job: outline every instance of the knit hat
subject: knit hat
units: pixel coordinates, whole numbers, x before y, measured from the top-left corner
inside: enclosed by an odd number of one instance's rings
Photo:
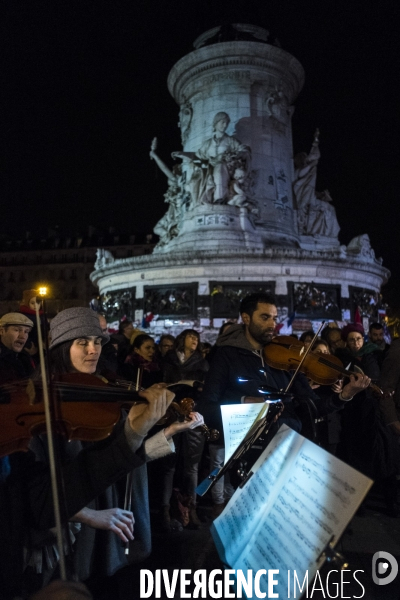
[[[109,341],[109,336],[102,331],[97,314],[91,309],[83,307],[72,307],[64,310],[57,314],[51,322],[50,327],[50,334],[51,338],[50,349],[66,341],[70,341],[79,338],[93,336],[102,337],[102,345]]]
[[[354,332],[360,333],[363,337],[364,335],[364,329],[362,325],[358,323],[354,323],[356,324],[349,324],[344,327],[341,331],[341,336],[343,341],[346,341],[349,334],[349,333]]]
[[[34,327],[34,323],[27,317],[23,314],[13,312],[15,313],[8,313],[3,316],[0,320],[0,327],[11,325],[30,327]]]
[[[35,297],[39,296],[39,291],[34,289],[29,289],[31,290],[24,290],[23,293],[22,300],[20,304],[23,306],[29,306],[29,303],[32,298]]]

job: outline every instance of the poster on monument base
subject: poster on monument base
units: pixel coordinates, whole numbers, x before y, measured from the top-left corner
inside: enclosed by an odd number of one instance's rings
[[[242,597],[253,598],[300,598],[302,594],[301,587],[303,582],[311,582],[325,561],[325,551],[329,546],[334,547],[373,483],[371,479],[365,476],[286,426],[282,426],[271,442],[252,467],[250,476],[242,488],[238,488],[222,514],[214,522],[211,530],[220,558],[232,571],[232,576],[236,578],[236,589],[241,589]]]

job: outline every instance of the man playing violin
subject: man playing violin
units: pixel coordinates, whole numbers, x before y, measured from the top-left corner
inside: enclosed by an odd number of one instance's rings
[[[274,337],[278,314],[274,296],[266,293],[256,293],[246,297],[241,301],[240,310],[243,325],[233,325],[217,339],[217,349],[206,378],[199,406],[202,413],[209,425],[222,431],[222,425],[220,405],[260,400],[259,387],[265,385],[274,390],[285,390],[291,378],[289,372],[273,368],[265,363],[262,350]],[[339,395],[334,393],[329,397],[320,398],[310,387],[305,376],[300,373],[295,381],[291,390],[296,400],[291,404],[286,405],[283,413],[279,419],[277,425],[285,423],[297,431],[301,431],[301,423],[295,405],[303,401],[312,404],[316,418],[339,409],[357,393],[365,389],[371,381],[364,375],[350,376],[350,381],[343,388]],[[213,516],[218,516],[224,507],[223,481],[219,480],[212,490],[214,506]],[[220,439],[217,444],[210,444],[211,469],[223,466],[224,452]]]

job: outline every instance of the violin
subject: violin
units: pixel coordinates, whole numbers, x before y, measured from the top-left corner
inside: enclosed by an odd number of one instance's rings
[[[184,398],[179,402],[172,401],[165,416],[158,422],[158,425],[168,426],[177,421],[184,421],[194,409],[195,403],[192,398]],[[199,430],[204,434],[206,441],[215,441],[219,439],[220,434],[218,430],[214,429],[209,429],[207,425],[203,424],[196,428],[195,430]]]
[[[332,385],[342,376],[356,375],[362,374],[361,369],[357,371],[351,371],[344,368],[340,359],[333,355],[321,354],[310,349],[299,370],[319,385]],[[301,341],[289,336],[277,336],[267,345],[263,348],[263,356],[266,363],[271,367],[281,370],[291,371],[297,369],[301,362],[305,351],[305,346]],[[369,386],[373,391],[381,397],[384,395],[382,390],[375,384],[371,382]]]
[[[140,403],[146,403],[146,400],[135,396],[129,391],[111,387],[101,379],[92,375],[77,373],[58,375],[58,380],[51,383],[57,399],[55,419],[56,431],[69,440],[96,441],[104,439],[109,436],[120,417],[122,408],[127,408]],[[26,380],[13,382],[7,385],[0,386],[0,422],[7,423],[7,427],[0,428],[0,457],[18,451],[27,451],[31,437],[46,432],[45,411],[41,381]]]
[[[105,380],[94,375],[79,373],[67,373],[58,376],[51,384],[56,397],[56,412],[54,420],[57,433],[69,440],[77,440],[94,442],[107,438],[121,417],[121,409],[129,410],[132,406],[148,402],[131,390],[111,385]],[[45,411],[41,381],[26,380],[13,382],[0,387],[0,422],[7,423],[7,427],[0,428],[0,457],[19,451],[28,451],[31,437],[44,433],[46,429]],[[194,402],[191,398],[181,409],[177,402],[173,402],[169,407],[165,416],[159,424],[171,424],[177,420],[183,420],[193,410]],[[205,426],[200,426],[208,439],[217,440],[220,434],[215,430],[210,430]]]

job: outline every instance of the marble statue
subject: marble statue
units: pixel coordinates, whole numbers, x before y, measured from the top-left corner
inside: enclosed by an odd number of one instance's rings
[[[205,170],[201,188],[199,192],[199,199],[201,203],[221,203],[225,204],[229,201],[230,182],[233,178],[236,169],[241,168],[248,174],[250,169],[251,155],[251,151],[249,147],[242,144],[239,140],[225,133],[230,122],[230,118],[228,114],[224,112],[218,112],[213,119],[213,133],[212,137],[205,140],[195,155],[201,160]]]
[[[317,166],[320,158],[319,143],[319,130],[317,129],[314,135],[314,139],[310,153],[308,155],[304,152],[297,154],[294,159],[295,171],[295,175],[293,185],[293,191],[296,202],[299,233],[302,235],[307,235],[331,237],[337,237],[340,229],[336,216],[335,208],[331,205],[332,199],[327,189],[322,192],[316,192]]]
[[[286,122],[288,116],[291,116],[293,113],[293,107],[290,106],[288,101],[281,87],[276,86],[274,92],[269,94],[265,101],[266,107],[266,111],[269,117],[274,118],[279,121]]]
[[[186,100],[180,107],[178,127],[181,129],[181,134],[182,144],[184,145],[189,137],[191,121],[192,120],[193,110],[191,104]]]
[[[382,259],[376,259],[375,253],[371,246],[370,239],[368,234],[363,234],[356,237],[351,240],[347,247],[347,253],[352,254],[369,261],[373,261],[378,260],[378,262],[382,263]]]
[[[96,270],[109,266],[115,262],[115,258],[109,250],[101,248],[98,248],[96,252],[96,260],[94,266],[95,270]]]
[[[168,180],[168,189],[164,196],[166,202],[169,206],[167,211],[154,227],[154,231],[160,238],[160,245],[166,244],[178,234],[178,224],[183,196],[182,171],[182,165],[174,165],[171,171],[159,157],[155,151],[157,147],[157,138],[154,138],[151,147],[150,154],[150,158],[154,160],[159,168],[166,176]]]

